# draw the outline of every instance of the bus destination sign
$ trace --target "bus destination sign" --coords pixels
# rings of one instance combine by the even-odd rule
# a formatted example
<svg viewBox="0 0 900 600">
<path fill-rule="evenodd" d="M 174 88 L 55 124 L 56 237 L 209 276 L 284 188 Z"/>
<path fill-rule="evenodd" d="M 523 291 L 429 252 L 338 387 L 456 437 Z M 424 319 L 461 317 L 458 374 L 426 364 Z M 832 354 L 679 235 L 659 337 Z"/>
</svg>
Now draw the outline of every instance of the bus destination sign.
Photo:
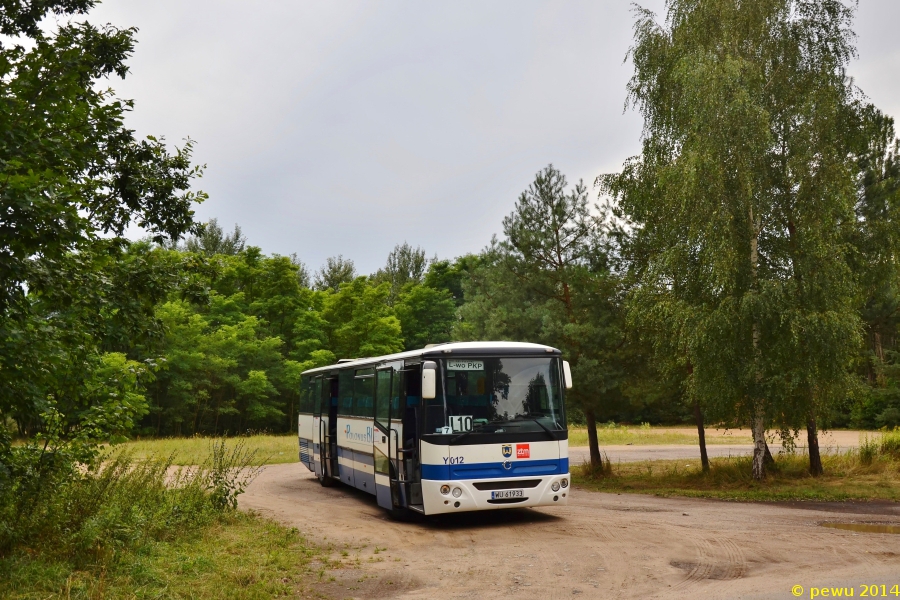
<svg viewBox="0 0 900 600">
<path fill-rule="evenodd" d="M 484 365 L 483 361 L 477 360 L 449 359 L 447 362 L 447 370 L 466 371 L 480 371 L 484 369 Z"/>
</svg>

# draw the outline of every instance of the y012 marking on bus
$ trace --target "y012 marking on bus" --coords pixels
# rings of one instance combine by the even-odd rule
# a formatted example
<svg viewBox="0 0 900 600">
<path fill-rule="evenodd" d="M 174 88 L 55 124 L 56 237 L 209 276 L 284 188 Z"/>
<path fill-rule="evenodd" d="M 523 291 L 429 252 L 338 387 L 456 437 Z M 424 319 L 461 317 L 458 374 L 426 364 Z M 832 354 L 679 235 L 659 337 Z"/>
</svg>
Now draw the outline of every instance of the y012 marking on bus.
<svg viewBox="0 0 900 600">
<path fill-rule="evenodd" d="M 530 444 L 516 444 L 516 459 L 530 458 Z"/>
<path fill-rule="evenodd" d="M 457 457 L 444 457 L 443 459 L 445 465 L 455 465 L 464 464 L 464 457 L 459 456 Z"/>
</svg>

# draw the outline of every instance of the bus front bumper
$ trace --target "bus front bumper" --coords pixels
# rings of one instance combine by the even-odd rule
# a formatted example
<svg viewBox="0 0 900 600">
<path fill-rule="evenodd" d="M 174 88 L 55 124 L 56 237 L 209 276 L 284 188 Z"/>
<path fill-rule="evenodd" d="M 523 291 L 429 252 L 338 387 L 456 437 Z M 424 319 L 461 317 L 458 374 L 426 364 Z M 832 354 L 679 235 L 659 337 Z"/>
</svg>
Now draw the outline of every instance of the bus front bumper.
<svg viewBox="0 0 900 600">
<path fill-rule="evenodd" d="M 424 512 L 428 515 L 479 510 L 490 510 L 508 508 L 567 505 L 571 490 L 571 477 L 569 473 L 559 475 L 495 479 L 449 480 L 421 480 Z M 445 494 L 440 491 L 445 486 L 449 486 L 449 492 Z M 535 486 L 535 479 L 539 481 Z M 556 484 L 558 490 L 553 489 Z"/>
</svg>

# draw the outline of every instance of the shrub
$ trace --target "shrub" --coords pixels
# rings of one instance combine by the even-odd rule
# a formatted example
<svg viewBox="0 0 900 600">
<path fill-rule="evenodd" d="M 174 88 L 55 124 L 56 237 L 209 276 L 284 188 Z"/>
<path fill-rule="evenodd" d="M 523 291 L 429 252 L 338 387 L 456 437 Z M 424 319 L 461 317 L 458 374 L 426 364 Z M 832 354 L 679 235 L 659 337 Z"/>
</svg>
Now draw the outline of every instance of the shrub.
<svg viewBox="0 0 900 600">
<path fill-rule="evenodd" d="M 881 438 L 880 451 L 882 455 L 889 455 L 895 458 L 900 458 L 900 427 L 896 427 L 891 431 L 886 431 Z"/>
<path fill-rule="evenodd" d="M 174 468 L 170 459 L 136 460 L 131 452 L 110 452 L 87 464 L 74 461 L 61 449 L 49 456 L 37 446 L 14 448 L 9 452 L 12 475 L 0 491 L 0 556 L 19 549 L 31 549 L 42 554 L 75 557 L 77 563 L 105 562 L 122 550 L 139 547 L 150 540 L 165 540 L 208 524 L 224 510 L 234 510 L 239 495 L 258 472 L 260 467 L 249 467 L 255 454 L 245 450 L 241 442 L 229 450 L 221 439 L 213 443 L 211 456 L 205 464 L 194 467 Z"/>
<path fill-rule="evenodd" d="M 858 452 L 861 464 L 866 465 L 871 465 L 878 453 L 878 443 L 875 438 L 871 438 L 867 435 L 861 436 Z"/>
</svg>

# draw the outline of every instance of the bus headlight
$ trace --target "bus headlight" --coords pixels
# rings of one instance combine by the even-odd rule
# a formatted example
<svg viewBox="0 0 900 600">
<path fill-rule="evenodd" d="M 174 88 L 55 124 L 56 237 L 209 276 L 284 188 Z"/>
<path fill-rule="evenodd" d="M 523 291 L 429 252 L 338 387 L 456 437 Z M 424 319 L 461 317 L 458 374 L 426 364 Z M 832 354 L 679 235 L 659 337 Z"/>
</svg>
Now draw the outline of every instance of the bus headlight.
<svg viewBox="0 0 900 600">
<path fill-rule="evenodd" d="M 440 491 L 441 495 L 446 495 L 450 493 L 450 486 L 446 484 L 445 484 L 441 486 Z"/>
<path fill-rule="evenodd" d="M 458 498 L 461 496 L 462 492 L 461 488 L 455 487 L 452 492 L 453 497 Z"/>
<path fill-rule="evenodd" d="M 558 482 L 553 482 L 551 486 L 551 489 L 555 492 L 559 491 L 560 487 L 560 483 Z"/>
<path fill-rule="evenodd" d="M 562 488 L 567 488 L 569 483 L 567 479 L 563 478 L 561 481 Z"/>
</svg>

